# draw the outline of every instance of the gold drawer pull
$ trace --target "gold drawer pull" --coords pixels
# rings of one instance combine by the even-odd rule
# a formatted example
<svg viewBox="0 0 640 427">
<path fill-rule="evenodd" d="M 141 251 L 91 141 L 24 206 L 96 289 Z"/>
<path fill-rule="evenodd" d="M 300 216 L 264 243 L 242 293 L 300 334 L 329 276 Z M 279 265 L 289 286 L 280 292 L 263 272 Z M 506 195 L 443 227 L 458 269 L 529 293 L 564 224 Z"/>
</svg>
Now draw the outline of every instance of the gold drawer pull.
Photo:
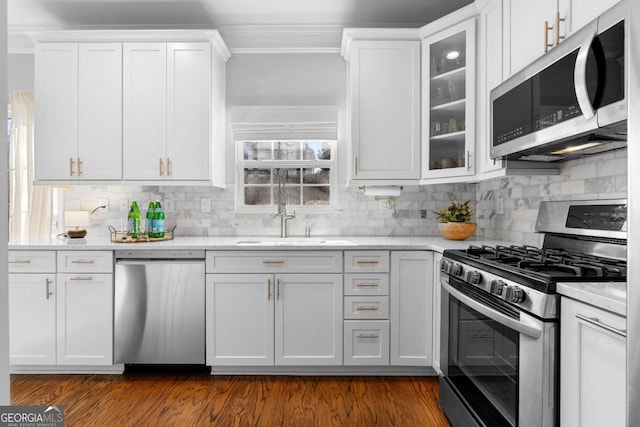
<svg viewBox="0 0 640 427">
<path fill-rule="evenodd" d="M 360 334 L 356 336 L 358 337 L 356 338 L 361 339 L 378 339 L 379 337 L 379 335 L 375 334 Z"/>
<path fill-rule="evenodd" d="M 283 260 L 263 260 L 262 263 L 266 265 L 275 264 L 283 264 L 286 262 Z"/>
<path fill-rule="evenodd" d="M 379 264 L 379 261 L 377 260 L 359 260 L 358 259 L 357 264 L 363 264 L 372 265 Z"/>
<path fill-rule="evenodd" d="M 77 276 L 75 277 L 71 277 L 70 280 L 75 281 L 90 281 L 94 279 L 90 276 Z"/>
<path fill-rule="evenodd" d="M 94 261 L 92 260 L 72 260 L 71 263 L 74 264 L 94 264 Z"/>
<path fill-rule="evenodd" d="M 268 300 L 270 300 L 271 296 L 271 279 L 268 279 L 267 283 L 268 295 Z"/>
<path fill-rule="evenodd" d="M 377 283 L 358 283 L 354 286 L 359 287 L 379 287 L 379 284 Z"/>
<path fill-rule="evenodd" d="M 357 312 L 358 311 L 378 311 L 379 309 L 378 307 L 372 306 L 360 306 L 356 307 Z"/>
<path fill-rule="evenodd" d="M 8 263 L 13 264 L 30 264 L 31 262 L 31 260 L 9 260 Z"/>
</svg>

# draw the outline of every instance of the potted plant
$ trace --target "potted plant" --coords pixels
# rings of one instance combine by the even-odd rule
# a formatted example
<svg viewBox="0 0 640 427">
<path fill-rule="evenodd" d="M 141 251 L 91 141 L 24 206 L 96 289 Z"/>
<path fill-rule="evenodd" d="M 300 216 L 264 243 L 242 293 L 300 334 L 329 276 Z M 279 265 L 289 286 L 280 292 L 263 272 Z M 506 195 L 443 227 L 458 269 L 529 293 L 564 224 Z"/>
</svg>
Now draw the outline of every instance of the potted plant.
<svg viewBox="0 0 640 427">
<path fill-rule="evenodd" d="M 473 235 L 477 228 L 477 224 L 470 221 L 473 214 L 473 208 L 469 205 L 469 201 L 462 203 L 453 200 L 447 208 L 443 208 L 439 211 L 434 211 L 438 216 L 438 228 L 443 237 L 452 240 L 464 240 Z"/>
</svg>

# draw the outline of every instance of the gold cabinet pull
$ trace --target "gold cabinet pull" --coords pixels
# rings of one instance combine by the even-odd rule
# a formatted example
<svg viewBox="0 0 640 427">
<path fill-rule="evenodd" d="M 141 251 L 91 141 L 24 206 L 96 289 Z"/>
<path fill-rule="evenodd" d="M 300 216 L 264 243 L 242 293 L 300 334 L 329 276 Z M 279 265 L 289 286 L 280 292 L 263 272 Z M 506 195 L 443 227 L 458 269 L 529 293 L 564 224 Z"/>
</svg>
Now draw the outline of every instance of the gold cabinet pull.
<svg viewBox="0 0 640 427">
<path fill-rule="evenodd" d="M 74 166 L 75 162 L 74 162 L 73 158 L 69 158 L 69 170 L 70 176 L 73 176 L 74 174 Z"/>
<path fill-rule="evenodd" d="M 82 165 L 83 163 L 80 158 L 77 158 L 77 168 L 78 176 L 79 176 L 83 173 L 82 170 Z"/>
<path fill-rule="evenodd" d="M 167 169 L 167 176 L 171 176 L 172 173 L 171 162 L 169 158 L 166 159 Z"/>
<path fill-rule="evenodd" d="M 378 307 L 372 306 L 358 306 L 357 308 L 356 306 L 356 311 L 377 311 L 379 310 Z"/>
<path fill-rule="evenodd" d="M 159 174 L 160 176 L 164 176 L 164 163 L 162 158 L 160 158 L 159 161 Z"/>
<path fill-rule="evenodd" d="M 52 283 L 52 282 L 48 277 L 45 281 L 46 287 L 46 298 L 48 301 L 53 294 L 50 290 L 50 286 Z"/>
<path fill-rule="evenodd" d="M 544 51 L 545 53 L 549 51 L 549 48 L 553 47 L 553 43 L 549 43 L 549 31 L 553 30 L 554 27 L 551 25 L 549 25 L 549 21 L 545 21 L 544 26 Z"/>
<path fill-rule="evenodd" d="M 30 264 L 31 262 L 31 260 L 9 260 L 8 263 L 11 264 Z"/>
<path fill-rule="evenodd" d="M 271 296 L 271 281 L 269 278 L 267 282 L 268 296 L 268 300 L 270 300 Z"/>
<path fill-rule="evenodd" d="M 286 262 L 283 260 L 263 260 L 262 263 L 266 265 L 277 264 L 283 264 Z"/>
<path fill-rule="evenodd" d="M 374 265 L 379 264 L 379 261 L 377 260 L 357 260 L 356 262 L 357 264 L 361 264 Z"/>
<path fill-rule="evenodd" d="M 71 277 L 70 280 L 75 281 L 90 281 L 94 279 L 90 276 L 74 276 L 76 277 Z"/>
<path fill-rule="evenodd" d="M 367 287 L 368 288 L 373 287 L 377 287 L 380 285 L 377 283 L 358 283 L 354 286 L 361 288 Z"/>
<path fill-rule="evenodd" d="M 280 297 L 280 278 L 278 278 L 277 281 L 277 296 L 276 296 L 279 301 Z"/>
<path fill-rule="evenodd" d="M 92 260 L 72 260 L 71 263 L 74 264 L 94 264 L 94 261 Z"/>
<path fill-rule="evenodd" d="M 558 45 L 565 37 L 564 35 L 560 36 L 560 23 L 566 21 L 566 18 L 561 18 L 560 13 L 561 12 L 557 11 L 556 16 L 555 27 L 556 25 L 556 45 Z"/>
<path fill-rule="evenodd" d="M 378 339 L 379 337 L 379 335 L 375 334 L 358 334 L 357 337 L 359 339 Z"/>
<path fill-rule="evenodd" d="M 355 165 L 354 166 L 355 176 L 359 175 L 358 174 L 358 158 L 359 157 L 355 156 L 354 161 Z"/>
<path fill-rule="evenodd" d="M 469 150 L 467 150 L 467 171 L 470 171 L 471 169 L 471 151 Z"/>
</svg>

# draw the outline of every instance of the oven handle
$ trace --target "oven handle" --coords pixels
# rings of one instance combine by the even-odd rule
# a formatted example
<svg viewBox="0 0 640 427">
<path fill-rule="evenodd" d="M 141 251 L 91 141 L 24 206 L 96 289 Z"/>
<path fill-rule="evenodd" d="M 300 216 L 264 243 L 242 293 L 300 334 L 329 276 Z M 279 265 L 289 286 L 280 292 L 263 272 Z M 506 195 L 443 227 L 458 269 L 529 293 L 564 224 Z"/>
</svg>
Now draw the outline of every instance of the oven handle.
<svg viewBox="0 0 640 427">
<path fill-rule="evenodd" d="M 451 295 L 470 307 L 493 320 L 498 322 L 503 325 L 518 332 L 534 338 L 539 338 L 542 332 L 542 330 L 535 321 L 528 319 L 514 319 L 495 310 L 475 300 L 459 291 L 451 286 L 446 278 L 442 276 L 441 281 L 442 287 Z"/>
</svg>

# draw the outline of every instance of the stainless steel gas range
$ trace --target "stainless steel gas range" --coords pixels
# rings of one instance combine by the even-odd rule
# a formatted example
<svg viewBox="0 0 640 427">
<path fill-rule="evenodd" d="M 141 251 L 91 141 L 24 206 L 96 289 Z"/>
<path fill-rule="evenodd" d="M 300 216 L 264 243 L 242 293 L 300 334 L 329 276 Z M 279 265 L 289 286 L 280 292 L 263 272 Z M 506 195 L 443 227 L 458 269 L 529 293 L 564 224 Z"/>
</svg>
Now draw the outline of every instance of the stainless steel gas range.
<svg viewBox="0 0 640 427">
<path fill-rule="evenodd" d="M 542 202 L 535 230 L 545 233 L 542 247 L 523 246 L 471 246 L 465 250 L 445 250 L 441 267 L 442 307 L 440 403 L 452 426 L 528 427 L 558 426 L 559 345 L 562 329 L 559 323 L 559 297 L 556 293 L 556 284 L 564 282 L 576 283 L 626 281 L 626 200 L 602 200 L 594 201 Z"/>
</svg>

